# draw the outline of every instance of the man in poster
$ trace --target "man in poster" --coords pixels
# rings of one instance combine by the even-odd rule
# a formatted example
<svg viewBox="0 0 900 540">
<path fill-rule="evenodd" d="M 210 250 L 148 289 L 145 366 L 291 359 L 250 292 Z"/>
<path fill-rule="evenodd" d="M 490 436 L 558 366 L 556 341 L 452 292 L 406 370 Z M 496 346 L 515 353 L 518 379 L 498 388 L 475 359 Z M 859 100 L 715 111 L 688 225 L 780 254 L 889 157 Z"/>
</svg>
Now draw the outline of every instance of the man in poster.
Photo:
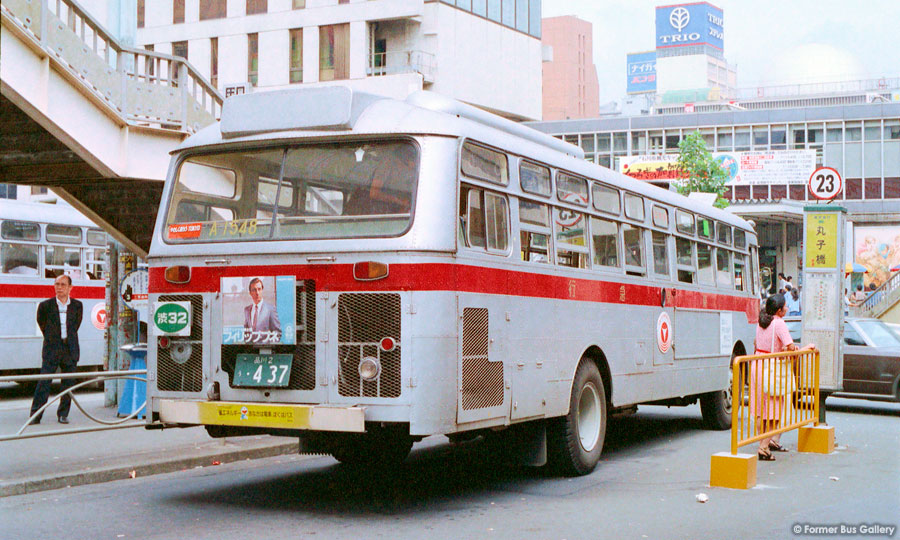
<svg viewBox="0 0 900 540">
<path fill-rule="evenodd" d="M 245 334 L 250 331 L 248 342 L 280 342 L 281 326 L 276 308 L 262 299 L 264 286 L 261 278 L 257 277 L 251 280 L 249 286 L 249 293 L 253 303 L 244 308 L 244 322 Z"/>
</svg>

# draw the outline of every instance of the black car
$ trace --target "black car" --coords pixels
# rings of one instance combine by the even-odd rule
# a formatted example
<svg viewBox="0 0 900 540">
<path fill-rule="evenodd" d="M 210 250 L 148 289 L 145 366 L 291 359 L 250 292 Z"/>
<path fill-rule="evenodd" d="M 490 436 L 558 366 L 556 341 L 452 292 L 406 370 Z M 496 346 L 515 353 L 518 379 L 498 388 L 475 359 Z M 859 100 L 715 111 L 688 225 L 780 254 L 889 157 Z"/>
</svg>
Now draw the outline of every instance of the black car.
<svg viewBox="0 0 900 540">
<path fill-rule="evenodd" d="M 843 337 L 843 388 L 839 394 L 854 397 L 900 400 L 900 338 L 888 325 L 877 319 L 845 317 Z M 801 335 L 801 318 L 794 316 L 784 318 L 795 344 L 800 345 Z"/>
</svg>

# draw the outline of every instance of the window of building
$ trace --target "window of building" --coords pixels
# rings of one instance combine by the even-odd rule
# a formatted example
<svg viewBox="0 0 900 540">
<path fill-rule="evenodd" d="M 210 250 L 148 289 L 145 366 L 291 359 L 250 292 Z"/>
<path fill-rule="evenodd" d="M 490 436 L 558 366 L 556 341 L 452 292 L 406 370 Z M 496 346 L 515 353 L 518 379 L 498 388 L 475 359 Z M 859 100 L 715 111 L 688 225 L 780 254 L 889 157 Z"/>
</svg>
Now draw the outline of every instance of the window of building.
<svg viewBox="0 0 900 540">
<path fill-rule="evenodd" d="M 734 151 L 746 151 L 750 150 L 751 136 L 749 127 L 735 127 L 734 142 Z"/>
<path fill-rule="evenodd" d="M 145 28 L 145 0 L 137 0 L 137 28 Z"/>
<path fill-rule="evenodd" d="M 752 128 L 753 140 L 753 144 L 754 148 L 759 149 L 766 149 L 769 144 L 769 133 L 768 126 L 755 126 Z"/>
<path fill-rule="evenodd" d="M 349 79 L 349 24 L 323 25 L 319 30 L 319 80 L 324 81 Z"/>
<path fill-rule="evenodd" d="M 461 165 L 462 173 L 467 176 L 507 186 L 509 180 L 508 160 L 505 154 L 467 141 L 463 146 L 461 157 Z"/>
<path fill-rule="evenodd" d="M 501 22 L 501 0 L 487 0 L 487 17 L 492 20 L 496 22 Z"/>
<path fill-rule="evenodd" d="M 652 246 L 653 268 L 653 273 L 660 275 L 669 275 L 667 234 L 657 231 L 652 231 Z"/>
<path fill-rule="evenodd" d="M 185 23 L 185 0 L 173 0 L 173 24 Z"/>
<path fill-rule="evenodd" d="M 204 20 L 217 19 L 226 17 L 227 9 L 227 0 L 200 0 L 199 5 L 199 19 Z"/>
<path fill-rule="evenodd" d="M 472 0 L 472 11 L 473 13 L 482 17 L 487 17 L 487 0 Z"/>
<path fill-rule="evenodd" d="M 551 181 L 549 168 L 525 161 L 521 161 L 519 174 L 521 187 L 524 191 L 545 196 L 549 196 L 551 192 Z"/>
<path fill-rule="evenodd" d="M 259 57 L 259 52 L 258 33 L 252 33 L 248 35 L 248 80 L 254 87 L 258 85 Z"/>
<path fill-rule="evenodd" d="M 290 50 L 289 79 L 290 83 L 301 83 L 303 79 L 302 68 L 302 55 L 303 51 L 302 42 L 302 29 L 290 29 Z"/>
<path fill-rule="evenodd" d="M 0 184 L 0 199 L 13 199 L 13 200 L 17 198 L 17 186 L 12 184 Z"/>
<path fill-rule="evenodd" d="M 732 150 L 733 146 L 733 137 L 732 128 L 718 128 L 717 135 L 717 150 L 722 151 L 728 151 Z"/>
<path fill-rule="evenodd" d="M 172 42 L 172 55 L 177 57 L 181 57 L 187 59 L 188 55 L 188 41 L 181 41 L 177 42 Z"/>
<path fill-rule="evenodd" d="M 210 38 L 210 80 L 211 84 L 214 88 L 218 88 L 218 38 Z"/>
<path fill-rule="evenodd" d="M 265 13 L 267 12 L 267 0 L 246 0 L 246 14 L 249 15 Z"/>
<path fill-rule="evenodd" d="M 618 225 L 616 222 L 595 217 L 591 217 L 591 229 L 593 252 L 593 264 L 596 266 L 613 267 L 617 268 L 620 267 L 620 259 L 618 249 Z"/>
<path fill-rule="evenodd" d="M 521 32 L 528 33 L 529 29 L 529 8 L 528 6 L 529 0 L 515 0 L 516 4 L 516 21 L 515 28 Z"/>
<path fill-rule="evenodd" d="M 304 9 L 306 6 L 306 0 L 292 0 L 292 9 L 296 10 L 297 9 Z"/>
<path fill-rule="evenodd" d="M 515 0 L 502 0 L 502 25 L 515 28 Z"/>
</svg>

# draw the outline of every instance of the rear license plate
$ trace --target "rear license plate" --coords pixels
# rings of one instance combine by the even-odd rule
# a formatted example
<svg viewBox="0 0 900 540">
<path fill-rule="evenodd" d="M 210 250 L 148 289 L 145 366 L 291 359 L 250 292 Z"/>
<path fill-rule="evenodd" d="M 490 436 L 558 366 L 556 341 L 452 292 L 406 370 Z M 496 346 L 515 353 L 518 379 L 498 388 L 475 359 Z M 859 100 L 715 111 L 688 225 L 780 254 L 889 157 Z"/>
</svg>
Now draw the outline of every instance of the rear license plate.
<svg viewBox="0 0 900 540">
<path fill-rule="evenodd" d="M 271 387 L 288 387 L 293 356 L 289 354 L 237 354 L 232 386 Z"/>
</svg>

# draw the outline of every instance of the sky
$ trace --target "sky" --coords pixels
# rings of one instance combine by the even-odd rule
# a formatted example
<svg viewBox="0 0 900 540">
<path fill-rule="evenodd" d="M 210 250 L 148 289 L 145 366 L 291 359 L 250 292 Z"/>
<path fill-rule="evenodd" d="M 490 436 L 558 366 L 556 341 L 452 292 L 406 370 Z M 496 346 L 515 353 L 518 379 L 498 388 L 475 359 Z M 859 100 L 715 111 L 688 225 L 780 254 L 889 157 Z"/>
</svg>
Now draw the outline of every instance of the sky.
<svg viewBox="0 0 900 540">
<path fill-rule="evenodd" d="M 807 55 L 801 55 L 806 70 L 827 69 L 847 74 L 846 79 L 900 77 L 900 0 L 710 0 L 724 12 L 724 56 L 729 63 L 736 66 L 739 88 L 809 82 L 813 76 L 796 69 L 788 70 L 787 66 L 797 61 L 797 54 L 785 55 L 797 47 L 812 44 L 823 44 L 836 47 L 842 54 L 812 62 Z M 626 53 L 654 50 L 655 46 L 655 7 L 687 2 L 658 0 L 543 0 L 543 17 L 574 15 L 593 24 L 594 59 L 600 84 L 600 104 L 621 99 L 625 94 Z"/>
</svg>

